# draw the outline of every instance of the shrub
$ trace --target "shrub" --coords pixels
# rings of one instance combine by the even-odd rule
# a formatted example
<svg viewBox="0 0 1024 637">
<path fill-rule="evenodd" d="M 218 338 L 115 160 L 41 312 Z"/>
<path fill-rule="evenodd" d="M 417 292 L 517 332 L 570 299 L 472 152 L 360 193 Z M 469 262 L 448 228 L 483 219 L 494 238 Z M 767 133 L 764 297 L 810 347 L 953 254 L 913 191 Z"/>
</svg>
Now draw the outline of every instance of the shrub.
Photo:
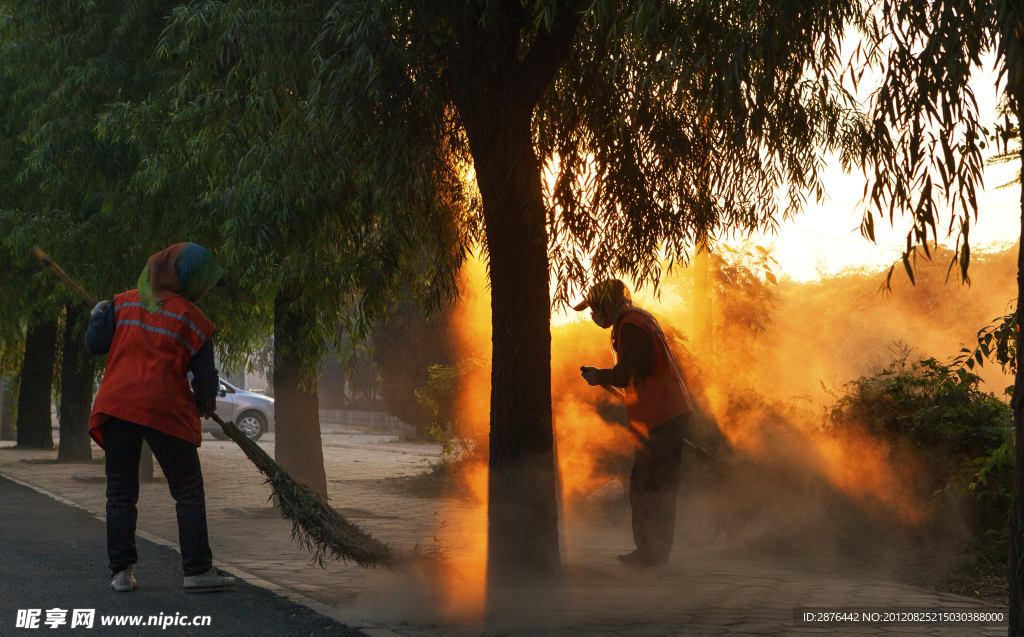
<svg viewBox="0 0 1024 637">
<path fill-rule="evenodd" d="M 875 368 L 871 374 L 848 383 L 826 416 L 826 422 L 838 429 L 862 427 L 895 443 L 909 443 L 916 446 L 931 471 L 931 487 L 936 496 L 952 488 L 975 503 L 977 530 L 982 533 L 1003 528 L 1009 508 L 1013 451 L 1013 420 L 1010 405 L 980 388 L 981 379 L 966 361 L 976 361 L 973 351 L 946 364 L 935 359 L 912 359 L 912 350 L 898 343 L 889 365 Z"/>
<path fill-rule="evenodd" d="M 486 364 L 476 359 L 466 359 L 452 366 L 440 365 L 433 365 L 428 368 L 428 383 L 414 393 L 428 422 L 427 434 L 442 445 L 441 462 L 465 460 L 480 454 L 486 450 L 486 441 L 480 439 L 470 424 L 471 418 L 462 412 L 462 403 L 459 399 L 469 377 L 490 370 Z"/>
</svg>

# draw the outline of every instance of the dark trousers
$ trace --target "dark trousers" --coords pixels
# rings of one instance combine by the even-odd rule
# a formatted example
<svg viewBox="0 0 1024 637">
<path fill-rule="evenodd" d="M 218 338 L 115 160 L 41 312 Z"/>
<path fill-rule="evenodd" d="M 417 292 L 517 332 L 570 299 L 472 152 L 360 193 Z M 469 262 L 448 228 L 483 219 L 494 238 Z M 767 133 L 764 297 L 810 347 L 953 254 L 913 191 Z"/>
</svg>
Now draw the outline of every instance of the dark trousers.
<svg viewBox="0 0 1024 637">
<path fill-rule="evenodd" d="M 683 442 L 689 419 L 687 414 L 672 419 L 650 430 L 648 440 L 637 440 L 636 453 L 630 479 L 630 499 L 633 536 L 639 553 L 647 562 L 660 563 L 666 562 L 673 546 L 677 494 L 680 477 Z"/>
<path fill-rule="evenodd" d="M 107 482 L 106 497 L 107 545 L 111 571 L 115 574 L 136 563 L 138 558 L 135 540 L 139 491 L 139 468 L 143 439 L 147 442 L 167 479 L 170 492 L 175 500 L 184 575 L 191 576 L 207 572 L 212 567 L 212 555 L 208 538 L 203 479 L 196 446 L 184 440 L 142 425 L 111 417 L 101 427 L 104 445 Z"/>
</svg>

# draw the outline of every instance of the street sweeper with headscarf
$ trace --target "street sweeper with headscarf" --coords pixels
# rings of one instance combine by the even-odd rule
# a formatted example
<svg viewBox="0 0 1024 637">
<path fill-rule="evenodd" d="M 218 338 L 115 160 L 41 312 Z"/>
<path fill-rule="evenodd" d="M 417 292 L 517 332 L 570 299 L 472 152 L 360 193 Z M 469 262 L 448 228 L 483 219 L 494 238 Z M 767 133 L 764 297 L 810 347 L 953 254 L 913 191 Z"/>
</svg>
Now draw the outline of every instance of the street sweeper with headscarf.
<svg viewBox="0 0 1024 637">
<path fill-rule="evenodd" d="M 631 565 L 648 566 L 666 563 L 673 544 L 677 491 L 680 477 L 683 443 L 692 408 L 687 389 L 656 318 L 632 303 L 629 290 L 621 280 L 611 279 L 595 284 L 575 310 L 591 309 L 593 321 L 603 329 L 611 328 L 611 347 L 615 365 L 611 368 L 581 367 L 582 376 L 592 386 L 616 387 L 623 390 L 629 428 L 635 442 L 636 450 L 629 490 L 635 551 L 618 557 L 619 561 Z"/>
<path fill-rule="evenodd" d="M 160 465 L 175 501 L 186 592 L 204 592 L 231 588 L 235 579 L 214 572 L 208 537 L 203 479 L 197 450 L 202 438 L 200 416 L 209 416 L 215 409 L 219 381 L 214 364 L 212 337 L 216 328 L 195 303 L 215 286 L 224 284 L 223 271 L 208 250 L 193 243 L 179 243 L 151 256 L 134 289 L 115 296 L 112 302 L 102 301 L 94 307 L 84 341 L 88 351 L 94 355 L 108 354 L 104 375 L 93 406 L 88 433 L 105 450 L 107 548 L 113 578 L 111 584 L 116 591 L 127 592 L 135 589 L 134 566 L 139 558 L 135 546 L 140 457 L 143 441 L 147 442 Z"/>
</svg>

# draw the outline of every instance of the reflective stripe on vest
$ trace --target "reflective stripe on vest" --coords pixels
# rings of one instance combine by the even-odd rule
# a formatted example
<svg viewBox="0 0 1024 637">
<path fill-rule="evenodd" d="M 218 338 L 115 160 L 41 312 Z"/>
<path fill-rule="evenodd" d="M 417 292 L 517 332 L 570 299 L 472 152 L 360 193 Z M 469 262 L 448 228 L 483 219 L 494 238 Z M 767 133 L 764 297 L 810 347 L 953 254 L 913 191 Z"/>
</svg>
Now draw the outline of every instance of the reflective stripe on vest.
<svg viewBox="0 0 1024 637">
<path fill-rule="evenodd" d="M 184 315 L 161 309 L 154 313 L 149 313 L 140 302 L 124 302 L 115 305 L 115 317 L 117 326 L 136 326 L 154 333 L 166 335 L 176 339 L 193 357 L 209 337 L 196 324 Z M 173 323 L 160 319 L 165 318 L 170 319 Z M 155 325 L 156 321 L 163 325 Z M 135 318 L 126 318 L 130 316 Z"/>
<path fill-rule="evenodd" d="M 156 312 L 156 314 L 167 316 L 181 321 L 188 325 L 204 342 L 209 337 L 204 332 L 191 321 L 183 315 L 171 312 L 161 309 Z M 122 307 L 144 307 L 138 302 L 126 302 L 115 306 L 115 312 Z"/>
</svg>

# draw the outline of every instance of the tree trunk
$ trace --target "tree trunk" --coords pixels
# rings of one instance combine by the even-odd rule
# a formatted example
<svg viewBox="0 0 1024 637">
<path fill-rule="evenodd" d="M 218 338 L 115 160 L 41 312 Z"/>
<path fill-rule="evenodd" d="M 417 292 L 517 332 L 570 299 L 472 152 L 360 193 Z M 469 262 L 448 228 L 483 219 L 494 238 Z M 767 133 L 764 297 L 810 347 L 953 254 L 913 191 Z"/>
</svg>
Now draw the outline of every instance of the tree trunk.
<svg viewBox="0 0 1024 637">
<path fill-rule="evenodd" d="M 533 152 L 531 132 L 532 107 L 517 105 L 514 99 L 499 98 L 492 101 L 482 97 L 461 113 L 466 127 L 483 202 L 492 300 L 492 358 L 488 512 L 488 583 L 504 584 L 553 575 L 560 571 L 550 383 L 550 308 L 546 216 L 542 195 L 540 166 Z"/>
<path fill-rule="evenodd" d="M 1020 332 L 1024 317 L 1021 306 L 1021 301 L 1024 297 L 1024 189 L 1021 190 L 1021 241 L 1018 254 L 1018 297 L 1017 316 L 1018 334 L 1016 346 L 1016 371 L 1013 396 L 1011 401 L 1015 430 L 1015 462 L 1013 474 L 1013 492 L 1009 528 L 1008 556 L 1009 602 L 1009 636 L 1024 636 L 1024 442 L 1024 414 L 1021 409 L 1024 404 L 1024 352 L 1021 347 Z M 1021 150 L 1021 166 L 1024 167 L 1024 145 Z M 1022 113 L 1017 112 L 1017 121 L 1021 122 Z"/>
<path fill-rule="evenodd" d="M 7 441 L 12 441 L 16 439 L 13 404 L 10 379 L 5 376 L 0 379 L 0 440 Z"/>
<path fill-rule="evenodd" d="M 53 449 L 52 423 L 50 406 L 57 333 L 57 320 L 35 315 L 30 324 L 26 336 L 24 358 L 21 374 L 18 396 L 18 410 L 16 426 L 17 445 L 20 447 Z"/>
<path fill-rule="evenodd" d="M 61 402 L 59 414 L 59 440 L 58 461 L 79 461 L 92 459 L 91 442 L 88 430 L 93 394 L 95 358 L 86 352 L 84 346 L 84 336 L 87 325 L 85 308 L 77 302 L 66 305 L 62 368 L 61 373 Z"/>
<path fill-rule="evenodd" d="M 315 367 L 305 363 L 303 353 L 308 351 L 310 332 L 309 320 L 295 304 L 298 295 L 280 290 L 275 298 L 274 333 L 274 367 L 273 378 L 275 397 L 275 460 L 296 480 L 325 497 L 327 492 L 319 417 L 318 387 Z"/>
</svg>

